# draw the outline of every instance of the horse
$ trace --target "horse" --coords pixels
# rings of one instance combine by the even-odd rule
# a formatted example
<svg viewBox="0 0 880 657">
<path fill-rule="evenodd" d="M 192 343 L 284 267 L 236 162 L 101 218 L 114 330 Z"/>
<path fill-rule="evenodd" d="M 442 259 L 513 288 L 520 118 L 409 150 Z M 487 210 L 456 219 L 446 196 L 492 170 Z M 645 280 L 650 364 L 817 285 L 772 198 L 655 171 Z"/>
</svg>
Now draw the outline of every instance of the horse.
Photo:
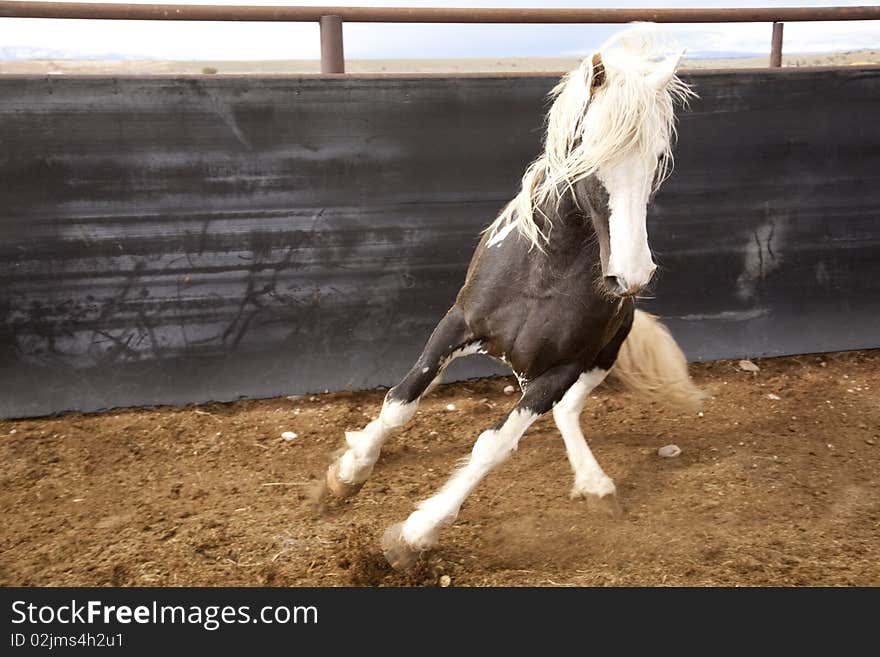
<svg viewBox="0 0 880 657">
<path fill-rule="evenodd" d="M 522 393 L 510 413 L 479 435 L 467 460 L 437 493 L 420 503 L 405 521 L 389 527 L 380 541 L 383 554 L 392 567 L 406 570 L 437 543 L 440 529 L 453 523 L 466 497 L 491 470 L 512 455 L 529 426 L 551 410 L 575 476 L 571 497 L 615 500 L 616 486 L 596 460 L 582 433 L 579 417 L 588 395 L 612 370 L 625 386 L 680 407 L 698 408 L 702 393 L 689 377 L 685 357 L 669 331 L 656 317 L 635 308 L 635 299 L 652 279 L 656 269 L 648 242 L 646 220 L 648 203 L 671 169 L 676 105 L 686 105 L 693 92 L 675 73 L 684 51 L 660 51 L 651 27 L 635 26 L 611 38 L 562 79 L 551 92 L 543 152 L 525 171 L 519 191 L 483 233 L 454 304 L 436 326 L 420 356 L 405 377 L 387 392 L 379 416 L 359 431 L 345 432 L 345 446 L 328 468 L 323 484 L 325 497 L 341 499 L 355 494 L 370 476 L 386 438 L 413 418 L 420 400 L 454 358 L 483 353 L 511 367 Z"/>
</svg>

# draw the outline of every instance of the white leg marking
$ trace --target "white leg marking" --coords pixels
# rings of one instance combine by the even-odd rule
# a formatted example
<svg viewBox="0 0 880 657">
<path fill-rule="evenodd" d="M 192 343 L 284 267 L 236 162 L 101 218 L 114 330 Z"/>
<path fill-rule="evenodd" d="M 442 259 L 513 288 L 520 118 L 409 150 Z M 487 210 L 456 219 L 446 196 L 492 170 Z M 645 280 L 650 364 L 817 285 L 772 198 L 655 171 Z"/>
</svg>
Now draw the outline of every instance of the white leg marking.
<svg viewBox="0 0 880 657">
<path fill-rule="evenodd" d="M 563 438 L 569 460 L 575 475 L 575 483 L 571 492 L 572 498 L 590 494 L 601 497 L 615 493 L 615 484 L 604 472 L 593 455 L 583 435 L 579 420 L 582 409 L 588 395 L 606 376 L 609 371 L 596 368 L 581 375 L 577 381 L 566 393 L 561 400 L 553 409 L 553 416 Z"/>
<path fill-rule="evenodd" d="M 418 407 L 418 401 L 407 403 L 386 400 L 383 405 L 379 418 L 369 423 L 362 431 L 346 432 L 346 441 L 348 448 L 339 461 L 338 477 L 345 484 L 356 484 L 364 482 L 369 476 L 380 454 L 382 443 L 394 430 L 403 426 L 412 418 Z"/>
<path fill-rule="evenodd" d="M 417 509 L 406 520 L 402 529 L 402 538 L 412 549 L 425 550 L 435 543 L 440 529 L 454 521 L 464 500 L 490 470 L 505 460 L 517 447 L 521 437 L 538 416 L 528 411 L 514 410 L 500 429 L 483 431 L 476 442 L 467 464 L 455 473 L 439 492 L 419 504 Z"/>
<path fill-rule="evenodd" d="M 384 440 L 395 430 L 406 424 L 413 416 L 418 408 L 419 400 L 408 403 L 385 400 L 379 418 L 370 422 L 362 431 L 346 432 L 346 441 L 348 448 L 331 468 L 330 473 L 337 466 L 335 476 L 343 483 L 349 485 L 361 484 L 368 479 L 379 457 Z M 430 391 L 440 381 L 443 371 L 449 362 L 459 357 L 478 353 L 481 348 L 481 342 L 475 341 L 453 351 L 441 364 L 440 371 L 422 395 Z M 422 369 L 423 374 L 430 370 L 427 367 Z"/>
<path fill-rule="evenodd" d="M 453 360 L 460 357 L 472 355 L 479 353 L 482 347 L 481 341 L 476 341 L 467 344 L 451 353 L 445 362 L 444 366 Z"/>
</svg>

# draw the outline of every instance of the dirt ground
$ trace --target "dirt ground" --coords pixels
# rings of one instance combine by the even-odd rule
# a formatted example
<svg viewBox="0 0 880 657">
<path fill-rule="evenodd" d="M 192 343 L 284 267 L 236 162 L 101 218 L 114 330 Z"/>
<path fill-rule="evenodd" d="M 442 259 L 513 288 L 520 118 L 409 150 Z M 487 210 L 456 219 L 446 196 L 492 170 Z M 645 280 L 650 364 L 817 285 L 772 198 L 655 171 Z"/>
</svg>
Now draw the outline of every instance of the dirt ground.
<svg viewBox="0 0 880 657">
<path fill-rule="evenodd" d="M 440 546 L 407 575 L 389 570 L 377 550 L 384 527 L 404 519 L 415 503 L 437 489 L 460 458 L 467 455 L 478 432 L 498 419 L 515 399 L 501 392 L 512 380 L 492 379 L 442 386 L 425 399 L 412 425 L 391 439 L 373 476 L 356 497 L 317 516 L 309 505 L 309 491 L 324 472 L 346 429 L 360 428 L 378 409 L 382 391 L 350 392 L 236 403 L 0 422 L 0 454 L 4 465 L 0 487 L 0 585 L 435 585 L 447 574 L 453 585 L 880 585 L 880 350 L 759 360 L 759 373 L 743 372 L 733 360 L 693 366 L 694 378 L 710 392 L 703 416 L 675 414 L 612 388 L 600 389 L 589 403 L 581 422 L 599 461 L 617 483 L 622 513 L 616 517 L 603 508 L 567 498 L 572 478 L 560 437 L 548 417 L 536 423 L 512 458 L 490 475 L 466 502 L 456 525 L 442 532 Z M 678 458 L 660 458 L 656 449 L 672 442 L 683 450 Z M 290 429 L 299 435 L 288 442 L 280 434 Z"/>
</svg>

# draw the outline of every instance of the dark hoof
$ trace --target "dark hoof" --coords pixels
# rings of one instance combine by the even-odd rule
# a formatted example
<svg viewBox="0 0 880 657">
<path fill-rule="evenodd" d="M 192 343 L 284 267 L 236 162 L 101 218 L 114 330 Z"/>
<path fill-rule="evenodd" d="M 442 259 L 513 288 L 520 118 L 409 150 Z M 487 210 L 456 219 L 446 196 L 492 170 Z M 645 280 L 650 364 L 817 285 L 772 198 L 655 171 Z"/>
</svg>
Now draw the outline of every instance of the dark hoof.
<svg viewBox="0 0 880 657">
<path fill-rule="evenodd" d="M 381 540 L 381 548 L 385 558 L 392 568 L 399 571 L 406 571 L 412 569 L 420 557 L 420 551 L 413 548 L 406 543 L 402 536 L 403 523 L 398 523 L 391 526 L 385 531 Z"/>
</svg>

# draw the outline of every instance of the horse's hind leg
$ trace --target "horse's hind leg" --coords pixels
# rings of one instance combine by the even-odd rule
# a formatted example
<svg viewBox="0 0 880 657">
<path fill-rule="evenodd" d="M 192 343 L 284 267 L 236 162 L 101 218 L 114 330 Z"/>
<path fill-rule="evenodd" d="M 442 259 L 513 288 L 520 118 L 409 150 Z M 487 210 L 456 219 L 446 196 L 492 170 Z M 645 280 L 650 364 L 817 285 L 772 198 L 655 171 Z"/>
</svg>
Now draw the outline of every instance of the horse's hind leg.
<svg viewBox="0 0 880 657">
<path fill-rule="evenodd" d="M 416 412 L 419 400 L 429 387 L 439 376 L 446 365 L 455 357 L 467 353 L 470 346 L 470 333 L 459 309 L 454 306 L 436 327 L 417 361 L 401 382 L 387 392 L 379 417 L 360 431 L 346 432 L 346 449 L 329 467 L 326 477 L 327 488 L 335 497 L 344 497 L 356 493 L 367 479 L 380 455 L 382 443 L 392 432 L 406 424 Z"/>
<path fill-rule="evenodd" d="M 474 446 L 468 462 L 450 478 L 439 492 L 419 504 L 417 510 L 410 514 L 406 521 L 392 526 L 385 533 L 382 540 L 383 553 L 390 564 L 396 568 L 408 568 L 418 558 L 419 554 L 433 546 L 441 528 L 454 522 L 465 499 L 490 470 L 507 459 L 517 448 L 519 441 L 531 424 L 560 400 L 576 379 L 583 366 L 563 364 L 528 383 L 521 399 L 503 421 L 481 433 Z"/>
</svg>

